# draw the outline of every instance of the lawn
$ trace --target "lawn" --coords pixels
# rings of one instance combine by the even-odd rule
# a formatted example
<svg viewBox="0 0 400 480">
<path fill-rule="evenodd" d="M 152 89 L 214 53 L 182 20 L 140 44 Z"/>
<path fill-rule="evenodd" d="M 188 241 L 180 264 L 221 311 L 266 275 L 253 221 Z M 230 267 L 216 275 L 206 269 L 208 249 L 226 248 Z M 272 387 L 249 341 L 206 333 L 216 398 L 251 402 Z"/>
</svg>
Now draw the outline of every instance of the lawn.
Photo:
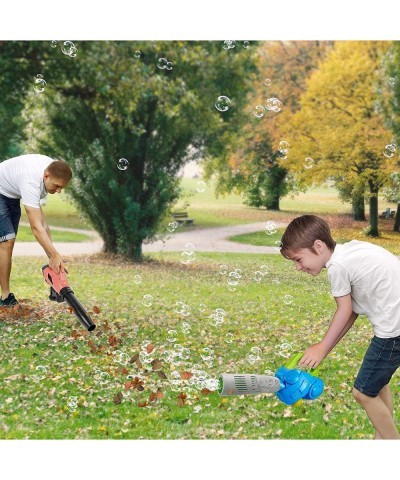
<svg viewBox="0 0 400 480">
<path fill-rule="evenodd" d="M 326 386 L 321 397 L 300 407 L 290 407 L 280 402 L 273 394 L 222 398 L 214 391 L 219 373 L 255 373 L 274 372 L 288 360 L 287 356 L 319 340 L 330 321 L 334 308 L 325 273 L 315 278 L 300 274 L 279 255 L 197 254 L 194 262 L 186 265 L 180 263 L 180 252 L 156 254 L 142 264 L 133 264 L 100 255 L 89 257 L 70 257 L 68 263 L 71 286 L 98 326 L 93 333 L 86 333 L 65 304 L 54 304 L 47 299 L 48 289 L 40 273 L 40 260 L 15 257 L 12 278 L 15 292 L 23 305 L 13 312 L 0 312 L 0 439 L 354 439 L 371 438 L 373 433 L 365 414 L 351 396 L 352 383 L 372 332 L 370 325 L 364 317 L 360 317 L 353 328 L 321 366 L 320 375 Z M 255 346 L 260 349 L 256 359 L 250 357 Z M 398 388 L 400 378 L 396 374 L 392 384 Z"/>
<path fill-rule="evenodd" d="M 91 236 L 82 234 L 81 233 L 58 230 L 55 228 L 51 228 L 52 238 L 54 242 L 74 242 L 91 241 Z M 18 242 L 35 242 L 36 240 L 32 232 L 30 227 L 20 225 L 18 231 L 17 238 Z"/>
</svg>

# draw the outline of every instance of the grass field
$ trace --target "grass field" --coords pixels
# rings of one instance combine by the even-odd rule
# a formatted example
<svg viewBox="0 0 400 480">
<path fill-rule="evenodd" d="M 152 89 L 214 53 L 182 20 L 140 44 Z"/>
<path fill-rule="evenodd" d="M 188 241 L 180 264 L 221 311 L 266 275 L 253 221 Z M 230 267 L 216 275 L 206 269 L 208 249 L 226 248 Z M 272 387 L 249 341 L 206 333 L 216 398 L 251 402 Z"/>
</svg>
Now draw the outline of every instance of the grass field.
<svg viewBox="0 0 400 480">
<path fill-rule="evenodd" d="M 55 228 L 51 228 L 52 238 L 54 242 L 75 242 L 90 241 L 91 237 L 80 233 L 58 230 Z M 36 239 L 33 234 L 30 227 L 20 225 L 18 231 L 17 238 L 19 242 L 36 242 Z"/>
<path fill-rule="evenodd" d="M 48 290 L 40 274 L 41 263 L 38 259 L 15 258 L 12 279 L 18 298 L 23 299 L 20 309 L 0 313 L 0 438 L 7 439 L 254 439 L 356 439 L 371 438 L 373 432 L 364 413 L 351 396 L 352 383 L 372 332 L 366 318 L 360 317 L 353 328 L 322 365 L 320 375 L 327 386 L 321 397 L 300 407 L 290 407 L 278 401 L 273 394 L 221 398 L 214 390 L 219 373 L 255 373 L 274 372 L 288 360 L 287 356 L 319 340 L 330 321 L 334 308 L 325 274 L 314 278 L 296 272 L 291 264 L 277 255 L 197 254 L 193 264 L 182 265 L 177 254 L 159 254 L 141 264 L 132 264 L 101 256 L 69 258 L 69 277 L 73 290 L 99 327 L 91 334 L 85 332 L 65 304 L 55 304 L 47 300 Z M 227 282 L 230 272 L 241 269 L 241 277 L 235 291 Z M 254 347 L 260 348 L 254 358 L 250 356 Z M 397 374 L 392 383 L 398 389 L 399 379 Z M 142 364 L 137 363 L 134 356 L 139 353 Z M 216 317 L 217 307 L 226 312 Z"/>
</svg>

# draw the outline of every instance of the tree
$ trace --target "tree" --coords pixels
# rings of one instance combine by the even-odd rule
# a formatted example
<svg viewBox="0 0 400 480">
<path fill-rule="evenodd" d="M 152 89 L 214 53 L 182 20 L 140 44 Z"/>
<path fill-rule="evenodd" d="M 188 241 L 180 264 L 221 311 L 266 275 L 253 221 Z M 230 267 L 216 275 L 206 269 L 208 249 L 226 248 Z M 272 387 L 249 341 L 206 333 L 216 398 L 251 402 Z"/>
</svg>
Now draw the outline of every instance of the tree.
<svg viewBox="0 0 400 480">
<path fill-rule="evenodd" d="M 305 80 L 317 66 L 326 53 L 332 47 L 332 42 L 281 41 L 277 42 L 263 42 L 258 49 L 258 75 L 254 93 L 250 93 L 246 110 L 247 122 L 240 137 L 232 146 L 228 169 L 224 160 L 218 157 L 206 163 L 206 172 L 209 176 L 218 171 L 217 193 L 226 193 L 234 190 L 244 194 L 246 203 L 259 208 L 263 207 L 269 210 L 279 210 L 280 199 L 291 191 L 298 191 L 299 187 L 280 160 L 286 155 L 281 152 L 279 145 L 282 138 L 281 125 L 285 124 L 292 113 L 298 109 L 298 101 L 305 87 Z M 268 102 L 267 99 L 277 99 L 282 103 L 281 112 L 279 102 Z M 276 107 L 272 110 L 265 108 L 266 105 Z"/>
<path fill-rule="evenodd" d="M 223 155 L 233 133 L 240 128 L 242 104 L 251 82 L 251 75 L 255 69 L 252 52 L 245 49 L 227 56 L 220 42 L 80 42 L 75 58 L 63 54 L 57 49 L 49 56 L 50 45 L 42 44 L 35 54 L 42 57 L 42 73 L 47 82 L 46 90 L 38 96 L 27 95 L 24 116 L 29 126 L 27 131 L 29 145 L 40 147 L 40 151 L 56 158 L 63 158 L 71 164 L 74 174 L 70 189 L 71 197 L 104 240 L 106 252 L 123 254 L 134 259 L 141 259 L 143 240 L 154 236 L 167 211 L 179 197 L 179 180 L 177 176 L 182 166 L 200 152 Z M 217 111 L 215 104 L 219 96 L 230 97 L 223 105 Z M 122 168 L 117 167 L 121 158 Z"/>
<path fill-rule="evenodd" d="M 290 120 L 286 126 L 286 130 L 291 146 L 290 153 L 284 163 L 289 170 L 296 173 L 298 180 L 305 184 L 319 183 L 329 178 L 334 180 L 339 188 L 349 189 L 352 184 L 354 192 L 360 192 L 369 189 L 370 214 L 369 235 L 378 236 L 378 191 L 387 183 L 394 161 L 383 154 L 385 144 L 391 136 L 391 131 L 384 127 L 383 117 L 376 107 L 377 91 L 382 59 L 391 42 L 338 42 L 317 71 L 309 79 L 306 91 L 301 99 L 301 108 Z"/>
</svg>

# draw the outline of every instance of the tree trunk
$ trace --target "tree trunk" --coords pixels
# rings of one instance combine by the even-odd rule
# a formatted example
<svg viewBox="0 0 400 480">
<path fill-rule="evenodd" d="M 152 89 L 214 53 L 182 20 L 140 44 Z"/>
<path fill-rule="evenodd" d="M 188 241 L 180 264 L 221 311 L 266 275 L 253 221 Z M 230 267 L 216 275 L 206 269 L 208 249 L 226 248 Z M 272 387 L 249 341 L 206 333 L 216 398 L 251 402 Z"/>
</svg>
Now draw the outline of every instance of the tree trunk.
<svg viewBox="0 0 400 480">
<path fill-rule="evenodd" d="M 399 232 L 400 232 L 400 202 L 399 200 L 397 207 L 396 215 L 395 216 L 395 222 L 393 230 Z"/>
<path fill-rule="evenodd" d="M 365 212 L 365 208 L 364 195 L 358 196 L 358 195 L 352 197 L 352 212 L 354 216 L 354 220 L 359 221 L 365 221 L 366 219 Z"/>
<path fill-rule="evenodd" d="M 374 187 L 372 183 L 370 183 L 370 193 L 371 191 L 370 200 L 370 226 L 369 230 L 368 235 L 374 237 L 379 237 L 378 224 L 378 188 Z"/>
<path fill-rule="evenodd" d="M 267 210 L 275 210 L 279 211 L 280 209 L 280 204 L 279 206 L 280 200 L 279 194 L 276 194 L 278 195 L 274 198 L 270 199 L 269 200 L 266 206 Z"/>
</svg>

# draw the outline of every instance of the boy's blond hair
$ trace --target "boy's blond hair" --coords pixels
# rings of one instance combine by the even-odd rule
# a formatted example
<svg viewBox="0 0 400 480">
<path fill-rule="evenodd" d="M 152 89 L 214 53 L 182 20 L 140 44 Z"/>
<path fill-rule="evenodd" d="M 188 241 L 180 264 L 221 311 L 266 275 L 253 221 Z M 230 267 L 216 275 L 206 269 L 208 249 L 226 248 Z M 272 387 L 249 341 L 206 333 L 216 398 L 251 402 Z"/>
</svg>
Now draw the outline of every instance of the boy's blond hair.
<svg viewBox="0 0 400 480">
<path fill-rule="evenodd" d="M 320 240 L 324 242 L 330 250 L 334 251 L 336 243 L 332 238 L 329 225 L 322 219 L 314 215 L 304 215 L 294 219 L 287 227 L 281 239 L 281 248 L 280 253 L 289 260 L 288 253 L 303 248 L 311 249 L 315 253 L 317 253 L 313 247 L 315 240 Z"/>
</svg>

